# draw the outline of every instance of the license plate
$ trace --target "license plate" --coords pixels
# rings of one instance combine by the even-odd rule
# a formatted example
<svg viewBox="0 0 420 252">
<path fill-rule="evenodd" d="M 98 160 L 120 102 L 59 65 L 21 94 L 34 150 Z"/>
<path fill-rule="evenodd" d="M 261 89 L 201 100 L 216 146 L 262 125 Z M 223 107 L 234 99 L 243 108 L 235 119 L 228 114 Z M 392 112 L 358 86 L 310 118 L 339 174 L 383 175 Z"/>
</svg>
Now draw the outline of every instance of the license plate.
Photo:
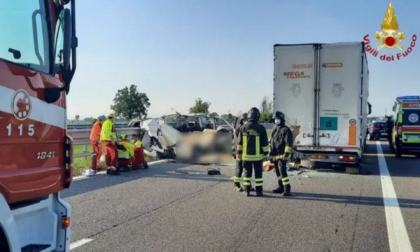
<svg viewBox="0 0 420 252">
<path fill-rule="evenodd" d="M 405 135 L 405 138 L 408 139 L 419 139 L 420 137 L 420 135 Z"/>
<path fill-rule="evenodd" d="M 381 135 L 387 135 L 387 133 L 383 133 L 385 132 L 381 133 Z"/>
<path fill-rule="evenodd" d="M 324 159 L 325 157 L 325 155 L 319 154 L 311 154 L 310 153 L 309 158 L 316 159 Z"/>
</svg>

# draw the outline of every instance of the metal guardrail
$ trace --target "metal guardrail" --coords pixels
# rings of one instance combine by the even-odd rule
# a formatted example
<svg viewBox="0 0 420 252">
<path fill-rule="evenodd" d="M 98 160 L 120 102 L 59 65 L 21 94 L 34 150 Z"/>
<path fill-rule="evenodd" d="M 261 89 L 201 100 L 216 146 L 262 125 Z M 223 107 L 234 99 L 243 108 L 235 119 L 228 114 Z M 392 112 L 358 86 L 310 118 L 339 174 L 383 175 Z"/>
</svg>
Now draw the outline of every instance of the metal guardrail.
<svg viewBox="0 0 420 252">
<path fill-rule="evenodd" d="M 86 157 L 86 158 L 91 156 L 92 152 L 88 150 L 88 146 L 92 143 L 90 143 L 91 125 L 89 125 L 89 128 L 83 129 L 68 129 L 67 134 L 73 139 L 74 143 L 74 145 L 82 145 L 84 150 L 80 153 L 73 154 L 75 158 Z M 117 134 L 120 135 L 124 133 L 128 135 L 141 133 L 140 132 L 141 128 L 137 127 L 132 127 L 128 128 L 116 128 Z M 275 125 L 271 123 L 263 123 L 262 125 L 267 129 L 272 129 Z M 103 153 L 105 152 L 105 148 L 103 147 Z"/>
<path fill-rule="evenodd" d="M 83 152 L 74 154 L 75 159 L 76 158 L 85 157 L 89 157 L 93 154 L 88 150 L 88 146 L 91 144 L 89 138 L 90 140 L 91 129 L 74 129 L 72 130 L 68 130 L 67 133 L 73 139 L 74 143 L 74 145 L 83 145 Z M 133 127 L 131 128 L 117 128 L 116 130 L 118 135 L 120 135 L 124 133 L 128 135 L 141 133 L 140 132 L 140 128 Z M 103 153 L 105 152 L 105 148 L 103 148 Z"/>
</svg>

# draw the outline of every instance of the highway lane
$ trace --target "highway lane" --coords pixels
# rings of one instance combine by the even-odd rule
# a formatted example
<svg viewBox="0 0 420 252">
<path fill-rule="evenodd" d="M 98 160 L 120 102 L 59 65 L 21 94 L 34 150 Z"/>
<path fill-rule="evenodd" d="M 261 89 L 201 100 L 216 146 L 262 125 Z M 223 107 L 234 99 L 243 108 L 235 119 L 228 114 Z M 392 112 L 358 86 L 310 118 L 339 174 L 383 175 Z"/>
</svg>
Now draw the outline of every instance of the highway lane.
<svg viewBox="0 0 420 252">
<path fill-rule="evenodd" d="M 232 186 L 233 166 L 220 166 L 222 176 L 205 176 L 207 166 L 203 166 L 172 163 L 151 166 L 149 170 L 132 171 L 124 176 L 116 177 L 99 176 L 74 182 L 71 189 L 64 191 L 62 195 L 73 207 L 72 240 L 73 245 L 84 239 L 89 242 L 71 251 L 290 251 L 390 251 L 387 227 L 376 145 L 370 142 L 361 168 L 362 175 L 352 175 L 339 172 L 324 171 L 290 172 L 293 197 L 286 198 L 269 192 L 276 187 L 276 178 L 274 172 L 264 173 L 265 198 L 247 197 L 234 191 Z M 420 232 L 418 185 L 417 178 L 420 173 L 417 168 L 420 160 L 411 158 L 398 160 L 393 157 L 385 157 L 390 172 L 414 252 L 420 250 L 419 238 Z M 388 150 L 385 143 L 382 146 L 385 156 Z"/>
<path fill-rule="evenodd" d="M 410 155 L 406 155 L 401 158 L 396 158 L 390 151 L 389 146 L 384 143 L 383 145 L 384 153 L 386 153 L 386 159 L 395 189 L 401 205 L 402 203 L 404 206 L 401 210 L 410 240 L 414 251 L 420 251 L 420 175 L 420 160 L 414 156 Z"/>
</svg>

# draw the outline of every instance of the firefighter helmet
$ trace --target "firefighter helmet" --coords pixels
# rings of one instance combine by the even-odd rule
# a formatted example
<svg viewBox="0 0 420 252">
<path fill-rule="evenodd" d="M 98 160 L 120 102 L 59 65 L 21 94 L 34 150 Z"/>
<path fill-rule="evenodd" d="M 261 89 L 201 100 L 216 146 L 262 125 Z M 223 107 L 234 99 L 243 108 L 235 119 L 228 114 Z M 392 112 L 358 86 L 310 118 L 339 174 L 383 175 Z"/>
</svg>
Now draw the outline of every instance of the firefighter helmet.
<svg viewBox="0 0 420 252">
<path fill-rule="evenodd" d="M 247 113 L 243 113 L 240 117 L 239 121 L 240 125 L 243 125 L 244 124 L 246 119 L 247 119 L 248 115 Z"/>
<path fill-rule="evenodd" d="M 254 121 L 258 122 L 260 118 L 260 110 L 259 112 L 258 108 L 254 107 L 250 109 L 248 113 L 248 120 L 250 121 Z"/>
<path fill-rule="evenodd" d="M 273 116 L 273 119 L 281 119 L 279 120 L 283 121 L 285 120 L 285 116 L 282 112 L 278 111 L 277 110 Z"/>
</svg>

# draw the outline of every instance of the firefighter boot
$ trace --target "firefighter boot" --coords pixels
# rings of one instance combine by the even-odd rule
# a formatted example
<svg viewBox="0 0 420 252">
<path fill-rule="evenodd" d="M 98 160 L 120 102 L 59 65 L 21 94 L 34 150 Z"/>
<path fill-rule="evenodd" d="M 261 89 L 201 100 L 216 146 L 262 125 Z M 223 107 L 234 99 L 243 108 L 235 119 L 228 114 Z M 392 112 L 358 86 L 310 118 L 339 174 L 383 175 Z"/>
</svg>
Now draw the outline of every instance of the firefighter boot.
<svg viewBox="0 0 420 252">
<path fill-rule="evenodd" d="M 290 194 L 291 187 L 290 184 L 285 186 L 285 191 L 283 195 L 284 196 L 291 196 L 291 192 Z"/>
<path fill-rule="evenodd" d="M 250 196 L 251 188 L 250 186 L 246 186 L 244 192 L 244 193 L 248 198 Z"/>
<path fill-rule="evenodd" d="M 240 183 L 236 182 L 235 181 L 234 186 L 235 190 L 238 192 L 242 192 L 243 190 L 241 186 L 240 187 Z"/>
<path fill-rule="evenodd" d="M 272 191 L 273 193 L 280 194 L 284 193 L 284 187 L 281 181 L 278 181 L 278 188 Z"/>
<path fill-rule="evenodd" d="M 263 191 L 262 186 L 257 186 L 256 189 L 256 196 L 259 197 L 263 197 Z"/>
</svg>

